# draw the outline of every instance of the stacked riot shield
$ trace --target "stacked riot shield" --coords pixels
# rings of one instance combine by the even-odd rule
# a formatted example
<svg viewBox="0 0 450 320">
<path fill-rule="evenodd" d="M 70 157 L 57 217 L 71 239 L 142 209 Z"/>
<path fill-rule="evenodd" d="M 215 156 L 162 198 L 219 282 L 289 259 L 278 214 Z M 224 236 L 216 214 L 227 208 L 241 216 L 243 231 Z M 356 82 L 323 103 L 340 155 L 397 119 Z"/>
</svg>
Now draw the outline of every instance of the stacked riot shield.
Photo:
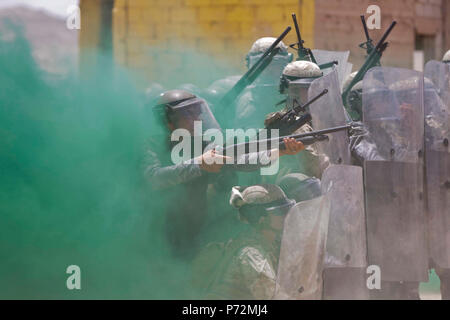
<svg viewBox="0 0 450 320">
<path fill-rule="evenodd" d="M 341 97 L 337 70 L 335 69 L 330 73 L 313 81 L 308 91 L 308 100 L 316 96 L 326 88 L 329 92 L 320 99 L 315 102 L 309 107 L 312 118 L 312 123 L 314 130 L 318 130 L 345 125 L 347 121 L 346 120 L 345 112 Z M 318 145 L 319 152 L 327 158 L 321 162 L 332 164 L 351 164 L 351 158 L 349 148 L 349 143 L 348 134 L 343 131 L 329 135 L 329 142 Z"/>
<path fill-rule="evenodd" d="M 365 299 L 369 297 L 365 283 L 365 274 L 367 263 L 363 183 L 362 169 L 351 165 L 348 133 L 343 131 L 332 135 L 327 143 L 323 143 L 318 146 L 321 156 L 324 160 L 321 166 L 326 167 L 322 175 L 322 192 L 328 195 L 330 203 L 330 213 L 323 278 L 324 283 L 323 292 L 323 299 Z M 332 72 L 313 82 L 307 95 L 312 96 L 324 89 L 328 89 L 329 93 L 310 106 L 314 130 L 346 124 L 345 112 L 340 95 L 340 89 L 337 70 L 335 68 Z"/>
<path fill-rule="evenodd" d="M 322 178 L 322 193 L 327 194 L 330 202 L 330 214 L 323 277 L 324 284 L 323 299 L 368 299 L 369 295 L 366 283 L 367 253 L 366 244 L 366 228 L 364 206 L 364 199 L 363 176 L 361 167 L 346 165 L 331 165 L 324 172 Z"/>
<path fill-rule="evenodd" d="M 330 208 L 327 194 L 313 199 L 300 202 L 291 208 L 285 219 L 280 252 L 276 285 L 275 299 L 288 300 L 321 299 L 323 283 L 322 278 L 324 256 L 328 226 L 329 212 Z"/>
<path fill-rule="evenodd" d="M 381 267 L 381 281 L 396 282 L 410 281 L 415 282 L 427 281 L 428 257 L 426 239 L 426 223 L 423 188 L 423 82 L 423 73 L 405 69 L 376 67 L 368 71 L 363 81 L 363 122 L 369 133 L 369 138 L 375 150 L 368 153 L 374 157 L 364 158 L 364 174 L 368 247 L 368 264 Z"/>
<path fill-rule="evenodd" d="M 431 61 L 426 64 L 425 71 L 426 84 L 424 93 L 425 121 L 425 152 L 426 174 L 427 200 L 428 226 L 430 256 L 435 264 L 441 268 L 450 269 L 450 149 L 449 145 L 450 135 L 450 65 L 436 61 Z"/>
</svg>

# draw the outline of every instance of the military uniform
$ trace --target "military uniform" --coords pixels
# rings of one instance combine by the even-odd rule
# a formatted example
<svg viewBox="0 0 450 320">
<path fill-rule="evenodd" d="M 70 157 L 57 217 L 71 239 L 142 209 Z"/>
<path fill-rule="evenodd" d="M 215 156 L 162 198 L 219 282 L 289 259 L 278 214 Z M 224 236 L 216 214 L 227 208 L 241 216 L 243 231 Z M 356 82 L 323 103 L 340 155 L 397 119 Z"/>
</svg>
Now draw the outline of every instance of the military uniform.
<svg viewBox="0 0 450 320">
<path fill-rule="evenodd" d="M 235 208 L 239 208 L 240 219 L 251 224 L 248 230 L 242 233 L 236 238 L 229 241 L 225 244 L 215 243 L 208 245 L 195 260 L 193 270 L 193 284 L 200 289 L 200 297 L 208 299 L 227 299 L 263 300 L 273 298 L 275 292 L 281 234 L 281 229 L 271 229 L 275 234 L 274 238 L 270 240 L 261 233 L 266 228 L 261 226 L 262 221 L 267 218 L 268 214 L 284 215 L 295 202 L 287 199 L 282 190 L 273 185 L 258 185 L 244 188 L 234 186 L 230 202 Z"/>
</svg>

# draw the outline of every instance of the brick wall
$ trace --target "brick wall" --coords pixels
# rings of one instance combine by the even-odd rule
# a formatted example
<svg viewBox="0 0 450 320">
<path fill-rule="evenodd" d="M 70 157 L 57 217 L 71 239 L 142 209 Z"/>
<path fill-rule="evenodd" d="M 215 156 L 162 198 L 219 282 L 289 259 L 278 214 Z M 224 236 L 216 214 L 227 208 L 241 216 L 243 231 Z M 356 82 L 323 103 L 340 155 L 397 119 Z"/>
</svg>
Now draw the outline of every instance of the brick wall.
<svg viewBox="0 0 450 320">
<path fill-rule="evenodd" d="M 295 12 L 299 20 L 303 38 L 307 41 L 308 45 L 313 46 L 314 9 L 314 0 L 156 0 L 116 0 L 113 15 L 113 21 L 114 29 L 113 33 L 115 57 L 122 64 L 146 74 L 158 73 L 162 63 L 174 67 L 181 62 L 180 57 L 180 47 L 186 47 L 212 56 L 219 61 L 229 64 L 231 68 L 245 71 L 245 65 L 244 58 L 255 39 L 265 36 L 278 36 L 288 25 L 292 25 L 291 14 Z M 295 41 L 295 33 L 293 29 L 285 39 L 286 45 Z M 155 49 L 162 54 L 149 54 L 147 48 Z"/>
<path fill-rule="evenodd" d="M 118 62 L 151 78 L 167 71 L 167 65 L 175 69 L 182 63 L 181 56 L 184 48 L 189 48 L 213 57 L 235 71 L 243 72 L 245 68 L 244 57 L 254 40 L 263 36 L 278 36 L 288 25 L 292 25 L 290 14 L 295 11 L 299 20 L 303 37 L 309 47 L 332 50 L 351 50 L 350 60 L 357 70 L 364 60 L 365 52 L 357 46 L 365 39 L 359 16 L 365 13 L 368 5 L 375 4 L 381 6 L 382 30 L 369 30 L 372 37 L 376 42 L 394 18 L 399 23 L 389 37 L 390 46 L 385 52 L 382 63 L 386 65 L 411 68 L 416 35 L 431 36 L 434 58 L 440 59 L 445 51 L 450 48 L 450 0 L 115 0 L 113 15 L 113 37 L 115 58 Z M 106 0 L 80 0 L 82 13 L 81 47 L 96 46 L 98 27 L 99 3 Z M 286 39 L 286 43 L 295 42 L 295 33 L 293 29 Z M 149 48 L 153 49 L 153 54 L 149 52 Z"/>
<path fill-rule="evenodd" d="M 445 25 L 443 12 L 444 2 L 450 2 L 447 0 L 327 0 L 316 0 L 315 44 L 317 48 L 333 50 L 351 50 L 350 60 L 355 64 L 354 71 L 364 62 L 365 51 L 357 47 L 359 43 L 363 42 L 365 38 L 359 16 L 365 13 L 368 5 L 375 4 L 381 7 L 381 30 L 369 30 L 373 40 L 377 42 L 394 18 L 398 23 L 388 39 L 390 46 L 385 52 L 382 62 L 384 65 L 411 68 L 413 63 L 413 55 L 416 35 L 435 36 L 434 47 L 434 59 L 440 59 L 444 51 L 450 44 L 445 38 L 445 33 L 450 31 Z"/>
</svg>

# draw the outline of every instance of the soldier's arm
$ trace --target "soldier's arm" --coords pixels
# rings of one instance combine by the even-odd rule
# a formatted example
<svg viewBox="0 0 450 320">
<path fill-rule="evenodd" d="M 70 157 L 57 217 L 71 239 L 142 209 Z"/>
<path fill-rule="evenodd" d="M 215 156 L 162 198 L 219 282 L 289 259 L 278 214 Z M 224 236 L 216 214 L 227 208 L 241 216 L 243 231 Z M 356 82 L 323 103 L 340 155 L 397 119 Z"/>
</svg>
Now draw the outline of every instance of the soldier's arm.
<svg viewBox="0 0 450 320">
<path fill-rule="evenodd" d="M 145 154 L 144 167 L 144 172 L 145 178 L 149 183 L 153 189 L 158 190 L 171 187 L 188 182 L 201 176 L 203 172 L 198 164 L 193 159 L 182 163 L 170 166 L 163 166 L 156 153 L 152 150 L 148 149 Z"/>
</svg>

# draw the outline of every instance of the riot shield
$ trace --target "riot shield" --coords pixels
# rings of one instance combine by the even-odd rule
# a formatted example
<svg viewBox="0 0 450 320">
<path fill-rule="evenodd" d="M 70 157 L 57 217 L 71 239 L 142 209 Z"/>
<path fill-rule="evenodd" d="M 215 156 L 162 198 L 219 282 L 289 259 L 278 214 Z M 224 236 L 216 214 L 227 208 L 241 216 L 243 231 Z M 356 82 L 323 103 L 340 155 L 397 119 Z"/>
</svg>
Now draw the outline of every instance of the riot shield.
<svg viewBox="0 0 450 320">
<path fill-rule="evenodd" d="M 311 99 L 327 88 L 328 93 L 315 102 L 309 107 L 312 118 L 312 122 L 314 130 L 319 130 L 343 125 L 347 124 L 341 97 L 337 71 L 333 70 L 331 73 L 313 81 L 308 91 L 308 99 Z M 328 157 L 325 161 L 331 164 L 351 164 L 351 160 L 349 146 L 349 138 L 345 131 L 329 134 L 329 141 L 317 145 L 320 154 Z"/>
<path fill-rule="evenodd" d="M 317 49 L 313 49 L 312 51 L 315 58 L 318 64 L 319 65 L 328 63 L 333 61 L 337 61 L 338 63 L 336 66 L 338 74 L 339 86 L 340 90 L 342 85 L 349 73 L 348 60 L 350 52 L 348 51 L 330 51 Z M 332 68 L 328 68 L 323 70 L 324 75 L 331 73 L 333 70 Z M 351 72 L 351 67 L 350 70 Z"/>
<path fill-rule="evenodd" d="M 426 224 L 423 195 L 423 73 L 405 69 L 374 67 L 366 74 L 363 84 L 363 121 L 376 148 L 376 157 L 372 159 L 364 159 L 364 172 L 368 250 L 368 264 L 380 266 L 382 281 L 427 281 L 428 258 L 426 240 Z"/>
<path fill-rule="evenodd" d="M 425 77 L 431 81 L 430 86 L 426 85 L 424 94 L 425 120 L 425 152 L 427 197 L 428 227 L 430 256 L 437 265 L 442 268 L 450 268 L 450 149 L 449 145 L 450 135 L 450 65 L 436 61 L 429 61 L 425 67 Z"/>
<path fill-rule="evenodd" d="M 325 170 L 322 176 L 322 192 L 327 193 L 330 201 L 330 213 L 323 278 L 324 284 L 324 299 L 369 299 L 366 283 L 367 252 L 366 247 L 366 229 L 364 207 L 364 190 L 362 167 L 343 165 L 332 165 Z"/>
<path fill-rule="evenodd" d="M 322 278 L 323 264 L 328 226 L 329 212 L 330 207 L 327 194 L 313 199 L 297 203 L 289 212 L 285 218 L 279 260 L 275 294 L 274 298 L 283 300 L 320 299 L 322 292 Z"/>
</svg>

